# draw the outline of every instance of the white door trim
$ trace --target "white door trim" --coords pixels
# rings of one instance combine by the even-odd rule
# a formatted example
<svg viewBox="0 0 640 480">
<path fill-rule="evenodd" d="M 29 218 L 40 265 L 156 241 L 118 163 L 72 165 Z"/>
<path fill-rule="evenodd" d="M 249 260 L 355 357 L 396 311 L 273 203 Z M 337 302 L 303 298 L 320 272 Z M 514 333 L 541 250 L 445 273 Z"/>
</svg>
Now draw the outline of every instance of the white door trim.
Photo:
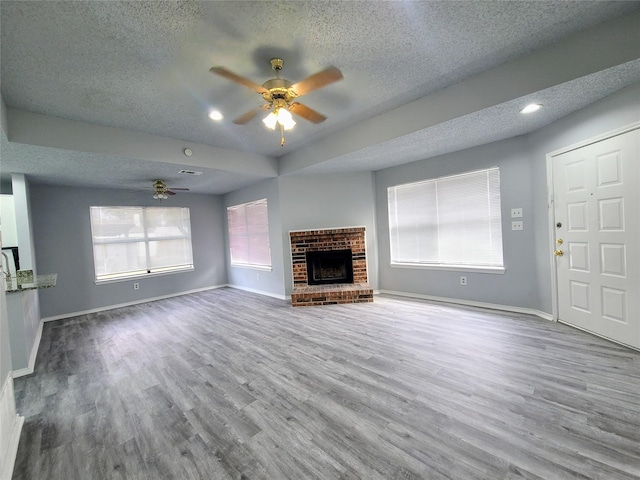
<svg viewBox="0 0 640 480">
<path fill-rule="evenodd" d="M 634 130 L 640 128 L 640 121 L 639 121 L 588 139 L 562 148 L 554 151 L 546 155 L 547 169 L 548 212 L 549 220 L 548 254 L 550 259 L 551 269 L 552 305 L 552 316 L 553 321 L 558 321 L 559 315 L 558 294 L 558 290 L 556 270 L 556 258 L 553 254 L 553 249 L 555 242 L 555 215 L 554 192 L 553 173 L 552 164 L 554 157 L 561 155 L 570 151 L 578 149 Z"/>
</svg>

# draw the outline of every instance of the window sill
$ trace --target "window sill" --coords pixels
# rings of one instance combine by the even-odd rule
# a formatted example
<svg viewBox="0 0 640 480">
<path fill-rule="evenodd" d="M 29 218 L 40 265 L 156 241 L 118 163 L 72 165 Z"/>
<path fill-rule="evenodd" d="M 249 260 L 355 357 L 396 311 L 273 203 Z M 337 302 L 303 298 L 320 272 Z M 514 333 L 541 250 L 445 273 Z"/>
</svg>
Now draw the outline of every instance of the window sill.
<svg viewBox="0 0 640 480">
<path fill-rule="evenodd" d="M 258 265 L 248 264 L 230 263 L 231 267 L 234 267 L 248 269 L 264 271 L 272 271 L 272 267 L 270 266 Z"/>
<path fill-rule="evenodd" d="M 182 268 L 156 272 L 135 274 L 131 275 L 117 277 L 115 278 L 95 280 L 94 283 L 97 285 L 105 284 L 122 282 L 127 281 L 138 279 L 154 277 L 188 272 L 194 271 L 194 267 L 190 267 L 186 268 Z"/>
<path fill-rule="evenodd" d="M 462 272 L 478 273 L 501 274 L 505 274 L 505 268 L 503 267 L 474 266 L 464 265 L 435 265 L 411 263 L 390 263 L 391 268 L 421 269 L 426 270 Z"/>
</svg>

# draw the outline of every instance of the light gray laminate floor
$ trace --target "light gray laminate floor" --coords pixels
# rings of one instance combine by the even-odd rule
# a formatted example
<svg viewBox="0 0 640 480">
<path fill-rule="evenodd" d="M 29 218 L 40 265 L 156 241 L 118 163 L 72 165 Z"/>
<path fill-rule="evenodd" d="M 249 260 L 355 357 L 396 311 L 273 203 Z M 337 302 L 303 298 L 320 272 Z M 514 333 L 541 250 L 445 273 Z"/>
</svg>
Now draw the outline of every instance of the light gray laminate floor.
<svg viewBox="0 0 640 480">
<path fill-rule="evenodd" d="M 492 479 L 640 479 L 640 354 L 569 327 L 528 316 L 462 308 L 383 296 L 368 304 L 292 308 L 288 302 L 226 288 L 47 323 L 44 328 L 34 375 L 15 380 L 18 409 L 26 417 L 13 479 L 236 479 Z"/>
</svg>

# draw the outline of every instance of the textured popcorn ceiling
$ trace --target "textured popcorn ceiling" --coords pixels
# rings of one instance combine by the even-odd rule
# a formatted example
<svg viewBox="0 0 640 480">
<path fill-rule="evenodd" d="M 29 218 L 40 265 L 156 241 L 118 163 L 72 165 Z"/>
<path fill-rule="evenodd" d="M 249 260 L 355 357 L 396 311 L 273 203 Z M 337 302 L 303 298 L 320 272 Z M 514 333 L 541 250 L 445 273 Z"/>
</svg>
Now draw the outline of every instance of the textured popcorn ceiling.
<svg viewBox="0 0 640 480">
<path fill-rule="evenodd" d="M 609 1 L 338 1 L 278 2 L 118 1 L 0 1 L 1 39 L 1 95 L 8 109 L 8 139 L 3 137 L 1 174 L 26 173 L 39 183 L 134 188 L 155 177 L 184 182 L 195 192 L 224 193 L 266 177 L 221 164 L 223 153 L 211 156 L 202 176 L 186 178 L 175 174 L 180 165 L 189 165 L 189 159 L 176 153 L 175 161 L 156 162 L 144 156 L 81 148 L 52 148 L 54 140 L 43 141 L 36 146 L 14 141 L 11 131 L 12 111 L 27 112 L 176 139 L 187 145 L 204 145 L 270 157 L 290 156 L 322 140 L 330 139 L 353 126 L 497 66 L 561 41 L 570 35 L 637 10 L 639 2 Z M 551 85 L 530 97 L 549 106 L 533 120 L 513 119 L 513 111 L 524 99 L 517 99 L 382 142 L 371 139 L 369 146 L 323 158 L 302 171 L 323 173 L 379 169 L 532 131 L 640 79 L 638 62 L 630 62 L 559 85 Z M 260 84 L 272 77 L 269 58 L 284 58 L 283 77 L 294 82 L 331 65 L 341 68 L 345 79 L 301 98 L 302 102 L 328 116 L 328 120 L 316 126 L 300 118 L 281 149 L 278 134 L 265 129 L 258 118 L 245 126 L 234 126 L 230 120 L 262 103 L 258 94 L 208 72 L 210 66 L 221 65 Z M 215 123 L 207 118 L 207 111 L 214 106 L 226 116 L 223 122 Z"/>
<path fill-rule="evenodd" d="M 323 162 L 307 168 L 300 172 L 306 174 L 378 170 L 496 141 L 528 133 L 564 116 L 563 112 L 578 110 L 592 103 L 593 98 L 601 98 L 614 92 L 640 78 L 640 59 L 584 78 L 547 89 L 528 96 L 468 115 L 407 135 L 399 137 L 385 143 L 386 149 L 381 152 L 377 146 L 370 147 Z M 526 116 L 518 113 L 521 107 L 530 103 L 539 103 L 556 106 L 553 112 L 535 116 Z M 505 122 L 505 118 L 511 118 L 511 122 Z"/>
</svg>

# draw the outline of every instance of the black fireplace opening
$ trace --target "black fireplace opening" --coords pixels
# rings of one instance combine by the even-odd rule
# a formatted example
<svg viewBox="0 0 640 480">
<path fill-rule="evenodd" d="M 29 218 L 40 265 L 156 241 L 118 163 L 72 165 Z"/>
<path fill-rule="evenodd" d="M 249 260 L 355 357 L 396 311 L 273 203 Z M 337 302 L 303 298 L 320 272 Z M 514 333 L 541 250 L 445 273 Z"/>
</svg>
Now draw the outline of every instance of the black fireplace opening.
<svg viewBox="0 0 640 480">
<path fill-rule="evenodd" d="M 317 251 L 306 252 L 307 274 L 308 284 L 313 285 L 342 283 L 353 283 L 353 270 L 352 251 L 349 249 L 345 250 Z"/>
</svg>

